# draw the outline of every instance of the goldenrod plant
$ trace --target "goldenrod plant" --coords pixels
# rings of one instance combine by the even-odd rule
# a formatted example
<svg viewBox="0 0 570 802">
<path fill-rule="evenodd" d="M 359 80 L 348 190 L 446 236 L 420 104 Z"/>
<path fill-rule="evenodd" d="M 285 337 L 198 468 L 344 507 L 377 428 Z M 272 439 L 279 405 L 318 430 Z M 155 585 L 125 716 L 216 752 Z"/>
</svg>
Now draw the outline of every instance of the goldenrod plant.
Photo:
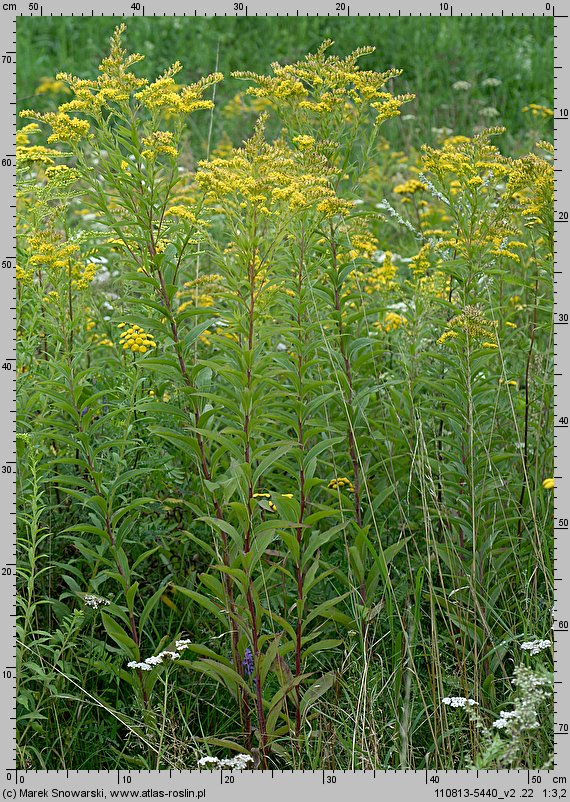
<svg viewBox="0 0 570 802">
<path fill-rule="evenodd" d="M 534 151 L 507 156 L 499 149 L 502 127 L 446 135 L 420 152 L 393 152 L 383 134 L 415 96 L 392 93 L 401 71 L 366 69 L 371 46 L 337 57 L 330 39 L 294 64 L 273 63 L 270 74 L 214 72 L 189 83 L 178 60 L 153 81 L 140 76 L 141 54 L 127 54 L 120 24 L 95 79 L 60 72 L 53 81 L 62 103 L 50 110 L 24 109 L 18 136 L 18 371 L 20 607 L 19 632 L 19 761 L 25 767 L 369 768 L 540 767 L 550 760 L 548 665 L 552 605 L 552 335 L 553 167 L 547 129 Z M 233 105 L 255 101 L 256 118 L 244 142 L 212 141 L 216 93 L 225 80 L 244 88 Z M 92 738 L 110 737 L 107 753 L 74 758 L 83 706 L 91 710 Z M 539 643 L 543 668 L 530 674 L 520 656 L 530 643 Z M 203 130 L 204 153 L 190 150 L 188 131 Z M 466 707 L 469 716 L 451 718 L 449 707 Z M 532 117 L 545 125 L 546 116 L 531 104 Z"/>
</svg>

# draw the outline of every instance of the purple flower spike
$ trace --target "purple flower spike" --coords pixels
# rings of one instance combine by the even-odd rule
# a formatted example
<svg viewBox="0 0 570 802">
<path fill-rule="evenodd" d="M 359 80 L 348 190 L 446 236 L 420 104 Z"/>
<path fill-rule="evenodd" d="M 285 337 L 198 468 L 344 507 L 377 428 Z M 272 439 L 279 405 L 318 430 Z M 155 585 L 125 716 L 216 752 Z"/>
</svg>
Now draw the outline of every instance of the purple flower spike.
<svg viewBox="0 0 570 802">
<path fill-rule="evenodd" d="M 254 665 L 253 654 L 250 648 L 248 646 L 245 650 L 244 657 L 242 663 L 245 670 L 246 676 L 249 678 L 252 674 L 254 670 Z"/>
</svg>

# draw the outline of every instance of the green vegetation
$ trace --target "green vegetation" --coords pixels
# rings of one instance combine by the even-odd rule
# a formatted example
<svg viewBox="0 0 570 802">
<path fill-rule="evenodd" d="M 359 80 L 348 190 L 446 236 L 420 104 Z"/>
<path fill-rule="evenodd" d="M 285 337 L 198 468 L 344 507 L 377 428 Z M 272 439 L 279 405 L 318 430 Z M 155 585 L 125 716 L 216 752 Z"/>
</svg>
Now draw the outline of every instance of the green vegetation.
<svg viewBox="0 0 570 802">
<path fill-rule="evenodd" d="M 404 71 L 398 82 L 398 91 L 414 92 L 418 98 L 403 113 L 414 117 L 396 121 L 382 133 L 398 148 L 437 142 L 433 129 L 451 128 L 454 133 L 470 135 L 477 125 L 505 125 L 508 139 L 523 139 L 522 147 L 528 147 L 529 123 L 521 109 L 531 102 L 553 107 L 553 27 L 551 18 L 497 18 L 490 23 L 486 18 L 249 18 L 229 17 L 225 18 L 137 18 L 127 19 L 131 49 L 146 54 L 140 73 L 150 79 L 170 65 L 174 53 L 184 65 L 183 79 L 192 81 L 217 69 L 229 78 L 217 87 L 218 99 L 214 122 L 218 133 L 227 129 L 228 119 L 218 112 L 244 87 L 228 76 L 235 70 L 269 71 L 271 62 L 290 63 L 315 50 L 327 38 L 335 40 L 335 52 L 346 53 L 362 42 L 376 46 L 376 53 L 367 58 L 367 68 L 383 71 L 394 66 Z M 115 19 L 25 18 L 18 19 L 18 98 L 20 107 L 48 108 L 53 101 L 49 95 L 34 96 L 42 78 L 53 78 L 58 71 L 68 71 L 85 78 L 93 75 L 105 51 L 105 43 L 117 23 Z M 190 123 L 198 142 L 203 143 L 206 127 Z M 250 133 L 244 125 L 234 132 L 235 146 Z M 458 80 L 472 85 L 468 91 L 452 88 Z M 488 78 L 502 81 L 498 86 L 483 84 Z M 499 115 L 488 117 L 488 108 L 495 108 Z"/>
<path fill-rule="evenodd" d="M 115 30 L 106 54 L 113 21 L 68 18 L 19 22 L 18 241 L 18 751 L 20 767 L 31 768 L 421 768 L 546 768 L 552 765 L 553 451 L 552 317 L 553 196 L 550 21 L 545 19 L 375 20 L 333 20 L 278 20 L 135 19 Z"/>
</svg>

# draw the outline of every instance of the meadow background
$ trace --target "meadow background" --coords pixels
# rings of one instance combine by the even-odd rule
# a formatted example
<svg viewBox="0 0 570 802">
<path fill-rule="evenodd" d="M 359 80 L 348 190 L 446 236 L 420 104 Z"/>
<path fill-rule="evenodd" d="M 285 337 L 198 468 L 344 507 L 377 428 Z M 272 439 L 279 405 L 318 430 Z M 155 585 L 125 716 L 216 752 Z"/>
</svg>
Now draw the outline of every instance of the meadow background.
<svg viewBox="0 0 570 802">
<path fill-rule="evenodd" d="M 363 43 L 375 45 L 377 51 L 366 59 L 367 68 L 383 71 L 395 67 L 404 71 L 398 82 L 398 92 L 415 92 L 416 100 L 406 108 L 404 114 L 415 119 L 397 120 L 382 133 L 395 147 L 436 143 L 438 135 L 432 130 L 450 127 L 456 133 L 470 133 L 478 125 L 506 125 L 507 135 L 518 147 L 524 147 L 532 132 L 523 108 L 532 102 L 553 108 L 553 28 L 548 18 L 495 19 L 491 25 L 486 18 L 461 19 L 445 18 L 374 19 L 364 18 L 226 18 L 169 19 L 129 18 L 129 43 L 133 51 L 146 54 L 139 73 L 149 78 L 161 72 L 171 62 L 173 52 L 183 63 L 188 81 L 218 70 L 227 76 L 235 69 L 266 73 L 272 62 L 290 63 L 315 50 L 326 39 L 334 39 L 337 53 L 347 53 Z M 62 18 L 23 18 L 18 21 L 18 44 L 21 49 L 17 65 L 18 109 L 29 106 L 32 97 L 34 108 L 50 108 L 49 84 L 42 85 L 42 78 L 53 78 L 58 71 L 71 72 L 81 77 L 91 76 L 105 53 L 107 41 L 117 21 L 113 18 L 88 19 Z M 229 78 L 217 87 L 219 111 L 244 87 L 237 81 Z M 228 129 L 228 119 L 217 113 L 213 121 L 218 134 Z M 453 89 L 457 81 L 471 83 L 469 91 Z M 204 146 L 204 125 L 193 134 Z M 487 78 L 499 78 L 500 86 L 484 86 Z M 489 117 L 483 110 L 493 107 L 499 114 Z M 245 138 L 250 130 L 239 131 Z M 37 96 L 38 87 L 45 97 Z"/>
<path fill-rule="evenodd" d="M 119 240 L 140 244 L 145 236 L 135 212 L 123 217 L 116 182 L 129 164 L 112 153 L 103 182 L 106 210 L 87 191 L 89 158 L 78 185 L 57 184 L 23 146 L 19 207 L 18 487 L 19 566 L 18 753 L 21 768 L 191 768 L 245 754 L 244 766 L 290 768 L 550 767 L 552 763 L 552 251 L 549 159 L 525 161 L 538 142 L 552 143 L 553 22 L 546 18 L 225 18 L 128 18 L 124 41 L 128 50 L 146 55 L 134 72 L 152 81 L 178 58 L 183 84 L 219 71 L 226 77 L 212 88 L 215 108 L 189 115 L 177 147 L 182 203 L 195 203 L 193 177 L 200 159 L 230 156 L 252 134 L 263 105 L 245 93 L 248 83 L 229 76 L 235 70 L 269 74 L 271 63 L 292 64 L 333 38 L 332 53 L 343 57 L 361 45 L 377 47 L 360 61 L 363 70 L 403 69 L 388 90 L 416 95 L 382 125 L 371 149 L 348 162 L 346 192 L 358 213 L 331 233 L 333 268 L 322 237 L 311 244 L 314 269 L 310 293 L 287 272 L 309 245 L 301 222 L 291 229 L 293 245 L 275 244 L 275 294 L 255 317 L 258 347 L 244 347 L 246 312 L 236 302 L 247 261 L 227 234 L 236 209 L 221 203 L 179 270 L 153 266 L 145 285 Z M 49 113 L 71 98 L 57 72 L 93 79 L 119 19 L 19 18 L 17 33 L 17 109 Z M 77 238 L 81 257 L 62 285 L 61 256 L 42 257 L 51 234 L 57 251 Z M 466 153 L 485 178 L 473 185 L 439 167 L 448 157 L 461 161 Z M 290 125 L 277 114 L 269 116 L 264 135 L 270 142 Z M 243 465 L 239 460 L 245 408 L 254 419 Z M 121 354 L 137 325 L 148 353 Z M 158 196 L 173 204 L 162 169 L 153 173 Z M 465 142 L 489 126 L 505 126 L 501 136 Z M 253 526 L 262 548 L 251 558 L 249 536 Z M 172 229 L 170 246 L 183 236 L 183 218 Z M 305 521 L 307 541 L 297 538 L 293 521 Z M 508 202 L 502 200 L 508 181 L 519 182 Z M 210 277 L 223 270 L 226 295 Z M 506 171 L 488 179 L 488 162 Z M 139 661 L 161 654 L 151 671 Z M 180 648 L 176 666 L 163 655 Z M 167 290 L 154 285 L 163 268 Z M 198 409 L 203 424 L 187 425 Z M 303 651 L 295 628 L 302 619 Z"/>
</svg>

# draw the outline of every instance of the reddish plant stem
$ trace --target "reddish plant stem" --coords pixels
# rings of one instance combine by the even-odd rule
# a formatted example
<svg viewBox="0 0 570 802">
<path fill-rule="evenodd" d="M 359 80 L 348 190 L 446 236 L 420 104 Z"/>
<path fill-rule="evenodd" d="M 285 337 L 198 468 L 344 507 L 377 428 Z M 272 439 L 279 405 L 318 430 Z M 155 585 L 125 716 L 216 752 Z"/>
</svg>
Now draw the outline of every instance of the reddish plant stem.
<svg viewBox="0 0 570 802">
<path fill-rule="evenodd" d="M 182 351 L 178 329 L 166 288 L 163 273 L 159 270 L 157 274 L 160 285 L 160 296 L 167 313 L 180 371 L 184 382 L 187 387 L 194 389 L 194 385 L 188 371 Z M 239 674 L 243 676 L 243 667 L 239 658 L 238 641 L 237 616 L 231 578 L 228 574 L 223 573 L 223 583 L 228 602 L 232 627 L 232 655 L 235 667 Z M 194 421 L 196 429 L 196 438 L 200 455 L 200 465 L 203 477 L 207 481 L 211 481 L 211 473 L 202 436 L 198 430 L 200 422 L 200 409 L 196 402 L 193 406 Z M 225 566 L 229 567 L 230 563 L 227 533 L 221 530 L 222 548 L 222 558 Z M 248 705 L 246 695 L 242 694 L 242 703 L 245 717 L 244 728 L 247 734 L 250 730 Z M 217 498 L 212 495 L 216 518 L 223 521 L 223 514 L 221 506 Z"/>
</svg>

